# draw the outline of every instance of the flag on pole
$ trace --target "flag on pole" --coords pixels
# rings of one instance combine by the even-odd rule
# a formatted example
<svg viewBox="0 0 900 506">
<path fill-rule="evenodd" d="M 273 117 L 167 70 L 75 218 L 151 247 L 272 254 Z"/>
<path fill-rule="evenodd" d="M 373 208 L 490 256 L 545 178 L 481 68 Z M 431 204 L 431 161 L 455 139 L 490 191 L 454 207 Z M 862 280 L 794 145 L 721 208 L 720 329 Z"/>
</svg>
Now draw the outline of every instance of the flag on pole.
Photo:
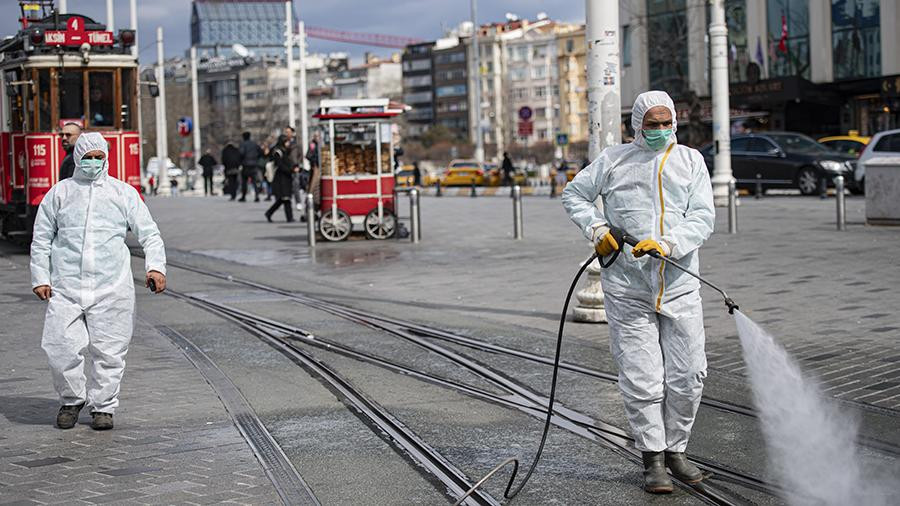
<svg viewBox="0 0 900 506">
<path fill-rule="evenodd" d="M 787 53 L 787 48 L 786 43 L 788 36 L 788 27 L 786 19 L 786 15 L 782 14 L 782 31 L 781 38 L 778 45 L 778 50 L 783 53 Z"/>
<path fill-rule="evenodd" d="M 764 66 L 764 57 L 763 50 L 761 44 L 761 37 L 757 36 L 757 44 L 755 58 L 757 63 L 762 67 Z"/>
</svg>

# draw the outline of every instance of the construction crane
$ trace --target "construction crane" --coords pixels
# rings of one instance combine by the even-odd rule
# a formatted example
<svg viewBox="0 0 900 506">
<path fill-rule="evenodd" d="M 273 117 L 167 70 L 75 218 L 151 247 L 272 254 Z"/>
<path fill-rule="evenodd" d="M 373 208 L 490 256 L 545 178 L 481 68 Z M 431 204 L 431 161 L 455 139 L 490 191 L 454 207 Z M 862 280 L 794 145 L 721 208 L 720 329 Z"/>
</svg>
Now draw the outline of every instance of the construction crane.
<svg viewBox="0 0 900 506">
<path fill-rule="evenodd" d="M 424 40 L 409 37 L 390 35 L 355 32 L 318 27 L 306 26 L 306 32 L 307 36 L 312 38 L 363 45 L 393 48 L 403 48 L 410 44 L 414 44 L 422 42 Z"/>
</svg>

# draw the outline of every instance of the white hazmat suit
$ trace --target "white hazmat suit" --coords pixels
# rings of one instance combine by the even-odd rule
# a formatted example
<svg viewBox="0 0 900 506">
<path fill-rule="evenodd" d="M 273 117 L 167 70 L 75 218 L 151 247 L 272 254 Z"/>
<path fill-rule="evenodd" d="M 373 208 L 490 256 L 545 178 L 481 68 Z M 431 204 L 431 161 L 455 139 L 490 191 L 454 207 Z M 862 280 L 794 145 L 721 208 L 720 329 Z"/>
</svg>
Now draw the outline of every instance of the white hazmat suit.
<svg viewBox="0 0 900 506">
<path fill-rule="evenodd" d="M 119 387 L 125 365 L 124 359 L 132 336 L 135 293 L 131 268 L 131 255 L 125 243 L 126 234 L 130 229 L 137 237 L 146 255 L 146 270 L 165 274 L 165 250 L 158 228 L 137 191 L 131 186 L 108 175 L 108 160 L 98 176 L 92 179 L 79 168 L 84 154 L 98 149 L 108 155 L 108 142 L 98 133 L 83 133 L 74 147 L 75 175 L 54 185 L 43 199 L 35 220 L 30 264 L 33 287 L 49 285 L 53 291 L 48 303 L 41 345 L 47 354 L 55 388 L 63 405 L 89 404 L 92 411 L 113 414 L 118 404 Z M 86 350 L 92 363 L 86 379 L 84 368 Z"/>
<path fill-rule="evenodd" d="M 623 244 L 623 250 L 615 263 L 601 273 L 611 340 L 611 351 L 619 370 L 619 383 L 637 449 L 647 452 L 684 452 L 701 397 L 707 365 L 704 349 L 705 339 L 699 285 L 696 279 L 649 256 L 634 258 L 631 247 Z M 678 128 L 672 99 L 664 92 L 652 91 L 639 95 L 632 109 L 632 125 L 636 133 L 634 142 L 607 148 L 566 186 L 562 199 L 569 216 L 594 243 L 614 226 L 639 239 L 653 239 L 668 251 L 669 256 L 695 271 L 699 270 L 698 249 L 714 230 L 714 209 L 709 173 L 701 154 L 694 149 L 678 144 L 674 132 Z M 644 115 L 654 106 L 666 106 L 672 114 L 672 133 L 661 150 L 651 150 L 641 132 Z M 598 196 L 602 199 L 602 210 L 593 204 Z"/>
</svg>

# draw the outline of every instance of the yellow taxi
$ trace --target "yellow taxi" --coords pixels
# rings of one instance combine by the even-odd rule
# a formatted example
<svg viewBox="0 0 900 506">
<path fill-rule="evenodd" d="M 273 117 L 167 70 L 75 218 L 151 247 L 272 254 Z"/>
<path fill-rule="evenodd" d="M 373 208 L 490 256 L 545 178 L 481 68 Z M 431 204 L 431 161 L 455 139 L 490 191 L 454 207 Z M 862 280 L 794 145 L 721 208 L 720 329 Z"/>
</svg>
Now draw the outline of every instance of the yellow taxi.
<svg viewBox="0 0 900 506">
<path fill-rule="evenodd" d="M 870 141 L 871 137 L 859 135 L 858 131 L 854 130 L 850 130 L 847 135 L 822 137 L 818 139 L 818 142 L 833 150 L 843 153 L 859 156 Z"/>
<path fill-rule="evenodd" d="M 486 176 L 486 167 L 475 160 L 471 160 L 457 159 L 450 162 L 446 171 L 440 179 L 441 186 L 469 186 L 473 184 L 477 186 L 481 186 L 485 184 Z"/>
<path fill-rule="evenodd" d="M 395 174 L 396 186 L 400 188 L 412 188 L 415 184 L 414 165 L 410 164 L 403 164 Z"/>
<path fill-rule="evenodd" d="M 501 186 L 503 183 L 503 171 L 495 164 L 487 164 L 489 170 L 488 175 L 489 175 L 487 183 L 488 186 Z M 512 172 L 511 177 L 513 185 L 525 185 L 526 179 L 526 172 L 521 169 L 517 169 Z"/>
</svg>

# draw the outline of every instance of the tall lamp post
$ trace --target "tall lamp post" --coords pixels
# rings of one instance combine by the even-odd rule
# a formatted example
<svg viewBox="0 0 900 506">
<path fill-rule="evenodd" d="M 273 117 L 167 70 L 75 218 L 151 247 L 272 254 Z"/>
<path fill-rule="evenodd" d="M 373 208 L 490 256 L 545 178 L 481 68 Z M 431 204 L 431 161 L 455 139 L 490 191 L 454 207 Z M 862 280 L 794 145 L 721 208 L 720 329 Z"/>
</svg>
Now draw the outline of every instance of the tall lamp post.
<svg viewBox="0 0 900 506">
<path fill-rule="evenodd" d="M 709 28 L 711 60 L 712 97 L 713 119 L 713 137 L 715 148 L 714 162 L 715 170 L 712 179 L 714 202 L 717 207 L 724 207 L 728 205 L 729 193 L 729 184 L 732 179 L 730 148 L 730 115 L 728 69 L 727 27 L 725 19 L 724 0 L 710 0 L 711 8 L 711 22 Z"/>
</svg>

